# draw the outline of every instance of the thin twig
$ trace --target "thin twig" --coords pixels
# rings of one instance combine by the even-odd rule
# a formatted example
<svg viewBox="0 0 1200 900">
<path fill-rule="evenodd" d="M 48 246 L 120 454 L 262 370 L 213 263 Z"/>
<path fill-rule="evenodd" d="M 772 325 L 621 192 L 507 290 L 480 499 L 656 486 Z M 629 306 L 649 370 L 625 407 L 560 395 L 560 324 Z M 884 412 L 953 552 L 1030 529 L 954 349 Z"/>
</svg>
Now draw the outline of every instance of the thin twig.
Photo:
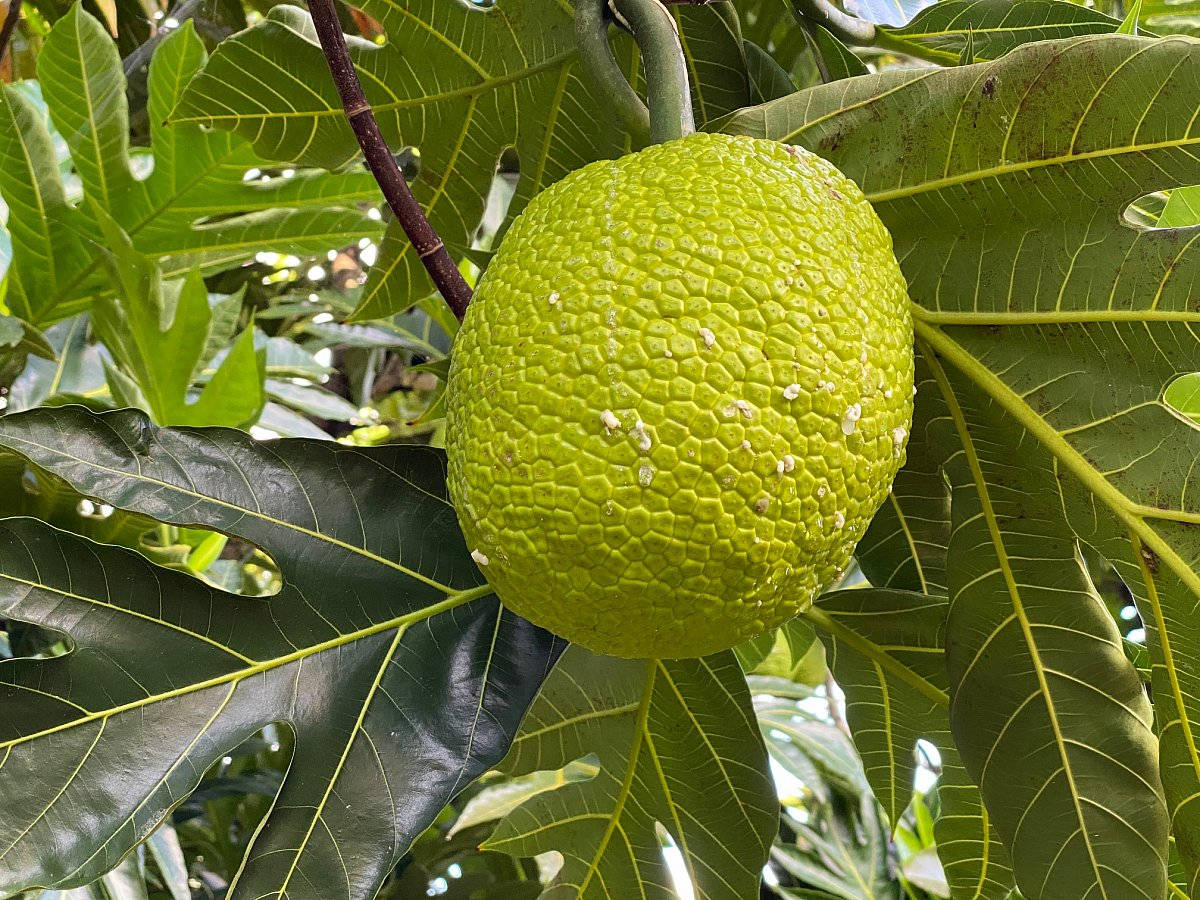
<svg viewBox="0 0 1200 900">
<path fill-rule="evenodd" d="M 459 320 L 464 317 L 472 292 L 408 185 L 381 133 L 351 60 L 333 0 L 309 0 L 309 9 L 332 77 L 342 102 L 346 117 L 355 134 L 366 161 L 385 198 L 435 285 Z"/>
<path fill-rule="evenodd" d="M 12 36 L 20 16 L 21 6 L 21 0 L 9 0 L 6 15 L 2 25 L 0 25 L 0 63 L 3 63 Z"/>
</svg>

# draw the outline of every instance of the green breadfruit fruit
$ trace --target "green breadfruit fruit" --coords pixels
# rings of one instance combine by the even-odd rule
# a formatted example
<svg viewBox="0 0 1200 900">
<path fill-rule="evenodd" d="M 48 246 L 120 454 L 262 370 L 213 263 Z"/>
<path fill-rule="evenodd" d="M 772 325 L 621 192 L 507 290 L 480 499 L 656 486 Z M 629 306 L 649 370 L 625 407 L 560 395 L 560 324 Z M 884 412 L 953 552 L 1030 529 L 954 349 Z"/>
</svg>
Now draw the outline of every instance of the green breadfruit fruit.
<svg viewBox="0 0 1200 900">
<path fill-rule="evenodd" d="M 770 141 L 714 134 L 697 134 L 617 159 L 589 164 L 540 194 L 515 221 L 482 279 L 455 344 L 447 398 L 450 491 L 472 555 L 505 604 L 521 615 L 593 651 L 628 657 L 693 657 L 726 648 L 797 615 L 840 576 L 902 463 L 912 411 L 912 327 L 905 286 L 888 234 L 858 188 L 827 162 L 801 149 Z"/>
</svg>

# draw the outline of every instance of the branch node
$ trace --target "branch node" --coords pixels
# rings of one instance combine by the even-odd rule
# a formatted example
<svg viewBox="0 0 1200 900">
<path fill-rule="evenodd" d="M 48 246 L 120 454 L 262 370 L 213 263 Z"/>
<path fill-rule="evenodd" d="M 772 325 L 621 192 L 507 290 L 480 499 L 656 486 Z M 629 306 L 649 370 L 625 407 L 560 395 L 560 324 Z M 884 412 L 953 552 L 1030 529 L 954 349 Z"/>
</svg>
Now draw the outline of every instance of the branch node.
<svg viewBox="0 0 1200 900">
<path fill-rule="evenodd" d="M 346 118 L 354 132 L 368 169 L 375 178 L 385 199 L 425 267 L 432 281 L 458 319 L 462 320 L 473 293 L 408 185 L 379 128 L 353 65 L 338 18 L 334 0 L 309 0 L 309 8 L 332 79 L 338 91 Z"/>
</svg>

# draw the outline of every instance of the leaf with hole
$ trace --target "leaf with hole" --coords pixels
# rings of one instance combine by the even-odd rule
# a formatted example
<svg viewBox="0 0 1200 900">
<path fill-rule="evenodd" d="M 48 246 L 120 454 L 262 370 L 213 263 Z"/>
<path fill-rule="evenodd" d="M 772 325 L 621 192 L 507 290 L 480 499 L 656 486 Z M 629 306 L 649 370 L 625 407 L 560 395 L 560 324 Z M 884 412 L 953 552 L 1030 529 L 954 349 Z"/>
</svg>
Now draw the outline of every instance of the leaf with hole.
<svg viewBox="0 0 1200 900">
<path fill-rule="evenodd" d="M 373 896 L 392 866 L 455 793 L 499 760 L 557 653 L 553 638 L 501 609 L 470 560 L 444 492 L 444 457 L 428 447 L 390 446 L 364 450 L 309 440 L 259 444 L 237 430 L 157 428 L 135 410 L 95 415 L 76 406 L 7 416 L 0 423 L 0 442 L 90 495 L 163 522 L 210 527 L 254 543 L 270 554 L 282 574 L 283 588 L 272 598 L 240 598 L 115 546 L 97 544 L 31 519 L 0 520 L 0 615 L 65 633 L 71 652 L 53 659 L 19 659 L 4 663 L 0 684 L 6 714 L 0 726 L 0 889 L 8 893 L 37 885 L 73 886 L 88 883 L 111 868 L 182 799 L 215 760 L 272 722 L 290 727 L 296 743 L 279 795 L 252 843 L 230 895 Z"/>
</svg>

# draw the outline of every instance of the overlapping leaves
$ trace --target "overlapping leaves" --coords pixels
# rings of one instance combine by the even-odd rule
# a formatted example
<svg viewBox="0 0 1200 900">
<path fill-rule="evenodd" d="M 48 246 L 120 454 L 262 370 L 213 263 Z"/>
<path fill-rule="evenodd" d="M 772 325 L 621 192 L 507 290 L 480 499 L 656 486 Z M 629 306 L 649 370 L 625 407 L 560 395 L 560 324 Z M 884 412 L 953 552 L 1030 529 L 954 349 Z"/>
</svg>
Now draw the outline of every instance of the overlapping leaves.
<svg viewBox="0 0 1200 900">
<path fill-rule="evenodd" d="M 164 121 L 193 74 L 203 65 L 207 55 L 188 22 L 162 42 L 154 55 L 149 76 L 152 170 L 144 179 L 136 175 L 130 157 L 125 79 L 115 47 L 101 24 L 76 5 L 52 29 L 38 60 L 39 79 L 53 125 L 66 142 L 84 195 L 129 234 L 137 251 L 161 263 L 168 277 L 196 267 L 213 268 L 230 265 L 264 249 L 319 253 L 376 232 L 377 226 L 355 205 L 378 197 L 378 189 L 368 172 L 300 173 L 294 177 L 247 182 L 246 172 L 267 165 L 242 138 L 192 125 L 166 128 Z M 112 290 L 103 263 L 104 234 L 87 208 L 76 204 L 55 163 L 51 133 L 37 106 L 20 90 L 7 85 L 0 92 L 0 194 L 10 208 L 9 223 L 13 246 L 6 301 L 13 314 L 41 325 L 79 311 L 95 296 Z"/>
<path fill-rule="evenodd" d="M 280 793 L 232 888 L 233 896 L 372 896 L 391 866 L 452 795 L 501 756 L 556 654 L 552 638 L 499 608 L 471 562 L 444 494 L 444 459 L 428 448 L 393 446 L 364 451 L 309 440 L 260 445 L 236 430 L 161 430 L 133 410 L 96 416 L 76 406 L 9 416 L 0 424 L 0 446 L 19 453 L 87 494 L 164 522 L 205 525 L 257 544 L 271 554 L 283 577 L 283 589 L 270 599 L 238 598 L 124 549 L 91 542 L 30 518 L 0 521 L 0 615 L 63 633 L 72 652 L 54 659 L 16 659 L 0 665 L 0 692 L 6 712 L 0 725 L 0 890 L 87 883 L 114 866 L 193 787 L 213 761 L 267 724 L 283 723 L 295 732 L 295 752 Z"/>
<path fill-rule="evenodd" d="M 1196 184 L 1200 131 L 1189 95 L 1200 82 L 1200 43 L 1184 38 L 1154 40 L 1112 35 L 1024 46 L 998 62 L 946 70 L 896 71 L 814 90 L 735 116 L 732 129 L 808 144 L 860 182 L 894 236 L 915 304 L 919 342 L 950 373 L 945 380 L 981 390 L 987 403 L 962 404 L 963 432 L 977 435 L 996 425 L 976 415 L 981 407 L 997 411 L 1008 449 L 991 442 L 986 487 L 1009 500 L 1035 450 L 1045 454 L 1061 500 L 1052 512 L 1117 565 L 1136 595 L 1150 632 L 1162 773 L 1173 831 L 1192 873 L 1196 872 L 1200 775 L 1194 727 L 1199 683 L 1196 608 L 1200 539 L 1194 461 L 1200 453 L 1200 435 L 1161 401 L 1166 385 L 1195 366 L 1200 227 L 1137 229 L 1123 219 L 1124 208 L 1146 192 Z M 1145 740 L 1145 721 L 1107 630 L 1087 611 L 1093 598 L 1079 563 L 1064 556 L 1071 540 L 1060 535 L 1046 559 L 1025 551 L 1006 569 L 1005 548 L 1029 545 L 1035 530 L 1016 506 L 993 515 L 993 525 L 956 556 L 966 570 L 1010 572 L 1002 591 L 987 579 L 950 578 L 956 608 L 950 637 L 980 657 L 997 690 L 976 693 L 970 665 L 956 664 L 951 692 L 970 693 L 977 708 L 955 716 L 955 735 L 975 780 L 985 775 L 986 752 L 1000 764 L 1013 753 L 991 716 L 1010 720 L 1036 706 L 1040 718 L 1021 739 L 1057 751 L 1016 777 L 984 779 L 984 800 L 1006 815 L 1043 785 L 1061 793 L 1052 819 L 1042 812 L 1037 833 L 1007 824 L 1019 885 L 1027 896 L 1082 896 L 1099 884 L 1116 891 L 1111 871 L 1133 873 L 1148 894 L 1161 884 L 1166 812 L 1156 809 L 1153 749 Z M 1115 747 L 1076 723 L 1056 728 L 1055 711 L 1066 697 L 1077 703 L 1073 716 L 1099 717 L 1123 737 Z M 985 622 L 999 630 L 1020 621 L 1022 654 L 1006 661 L 987 654 Z M 1056 678 L 1087 677 L 1085 649 L 1102 653 L 1114 669 L 1092 689 L 1074 691 Z M 1035 592 L 1062 585 L 1071 578 L 1063 607 L 1081 615 L 1076 627 L 1056 628 L 1054 614 Z M 1140 799 L 1098 830 L 1091 820 L 1132 790 L 1141 781 Z M 1062 858 L 1045 858 L 1034 843 L 1054 843 Z M 1126 770 L 1115 787 L 1111 765 Z M 974 502 L 988 505 L 981 486 Z"/>
<path fill-rule="evenodd" d="M 402 4 L 364 0 L 360 8 L 381 23 L 388 37 L 383 46 L 351 38 L 350 51 L 382 129 L 393 145 L 419 149 L 419 171 L 412 188 L 441 236 L 457 249 L 468 248 L 478 227 L 497 166 L 507 148 L 515 148 L 521 175 L 509 212 L 515 215 L 535 193 L 589 161 L 620 155 L 630 144 L 579 69 L 570 4 L 562 0 L 505 0 L 488 6 L 460 0 L 416 0 Z M 222 44 L 201 74 L 192 81 L 172 119 L 236 131 L 269 158 L 337 168 L 355 157 L 357 150 L 332 83 L 311 77 L 326 68 L 308 14 L 294 7 L 276 6 L 261 24 Z M 697 109 L 702 121 L 718 118 L 751 100 L 737 17 L 714 6 L 678 11 Z M 357 316 L 376 317 L 403 309 L 431 291 L 429 282 L 398 226 L 389 228 Z M 630 71 L 636 71 L 636 49 L 623 40 L 617 52 Z"/>
<path fill-rule="evenodd" d="M 597 775 L 532 797 L 502 819 L 487 847 L 526 856 L 556 849 L 564 856 L 563 866 L 545 897 L 565 898 L 674 897 L 660 829 L 675 843 L 698 900 L 740 900 L 755 893 L 777 823 L 778 806 L 742 670 L 730 651 L 701 659 L 633 661 L 598 657 L 572 646 L 530 710 L 503 768 L 512 775 L 560 768 L 595 753 Z"/>
</svg>

